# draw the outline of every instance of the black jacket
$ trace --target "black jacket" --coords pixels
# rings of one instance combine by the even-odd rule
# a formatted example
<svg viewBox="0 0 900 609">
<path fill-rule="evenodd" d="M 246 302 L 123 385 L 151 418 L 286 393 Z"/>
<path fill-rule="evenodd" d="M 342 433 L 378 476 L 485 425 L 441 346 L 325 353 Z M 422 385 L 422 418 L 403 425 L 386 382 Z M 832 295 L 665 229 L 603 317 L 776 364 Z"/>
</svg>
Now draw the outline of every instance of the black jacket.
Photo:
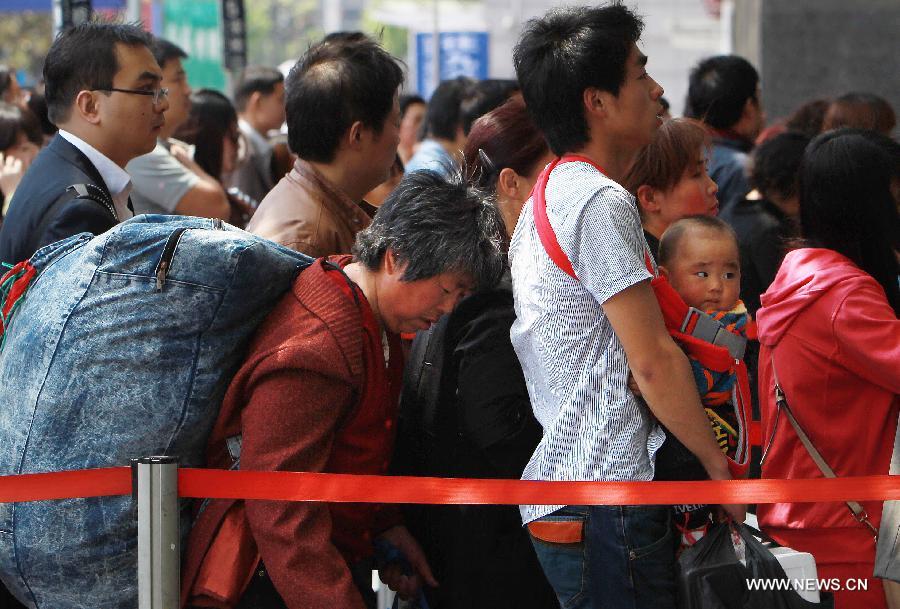
<svg viewBox="0 0 900 609">
<path fill-rule="evenodd" d="M 11 264 L 27 259 L 39 248 L 55 241 L 83 232 L 99 234 L 114 226 L 118 222 L 106 205 L 90 199 L 75 198 L 54 208 L 54 204 L 64 195 L 69 186 L 79 184 L 95 185 L 103 192 L 108 200 L 112 199 L 106 184 L 95 167 L 81 151 L 57 134 L 46 148 L 40 152 L 24 176 L 14 194 L 0 232 L 0 260 Z"/>
<path fill-rule="evenodd" d="M 741 269 L 741 297 L 752 316 L 760 307 L 760 297 L 770 286 L 785 255 L 787 241 L 797 234 L 796 224 L 774 204 L 764 199 L 757 200 L 743 199 L 733 206 L 723 211 L 720 217 L 734 229 L 738 239 Z"/>
<path fill-rule="evenodd" d="M 772 283 L 788 248 L 790 239 L 799 236 L 798 224 L 773 203 L 765 199 L 742 199 L 730 208 L 723 211 L 720 217 L 734 228 L 738 240 L 741 270 L 741 297 L 749 312 L 754 317 L 761 306 L 760 297 Z M 759 341 L 750 341 L 744 358 L 750 377 L 751 402 L 754 420 L 760 419 L 757 383 L 759 348 Z M 759 476 L 758 461 L 755 456 L 751 462 L 751 478 Z"/>
<path fill-rule="evenodd" d="M 508 273 L 498 288 L 470 296 L 429 331 L 417 335 L 405 373 L 395 470 L 399 473 L 422 476 L 518 479 L 543 434 L 533 415 L 521 367 L 510 341 L 510 328 L 515 317 Z M 406 514 L 408 528 L 422 544 L 441 587 L 426 592 L 431 609 L 557 609 L 558 603 L 542 572 L 516 506 L 447 506 L 410 506 Z M 423 348 L 429 345 L 433 348 L 426 355 Z"/>
</svg>

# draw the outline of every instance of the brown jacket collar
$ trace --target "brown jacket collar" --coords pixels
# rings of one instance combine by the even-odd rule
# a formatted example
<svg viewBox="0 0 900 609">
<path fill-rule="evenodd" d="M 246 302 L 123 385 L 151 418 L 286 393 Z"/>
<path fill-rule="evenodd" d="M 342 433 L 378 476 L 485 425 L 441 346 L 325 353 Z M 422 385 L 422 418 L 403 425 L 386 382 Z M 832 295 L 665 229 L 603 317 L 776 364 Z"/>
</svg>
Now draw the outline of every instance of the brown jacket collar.
<svg viewBox="0 0 900 609">
<path fill-rule="evenodd" d="M 370 224 L 371 219 L 356 202 L 352 200 L 306 161 L 298 160 L 291 171 L 265 197 L 247 227 L 248 231 L 314 257 L 350 253 L 356 234 Z"/>
<path fill-rule="evenodd" d="M 343 216 L 354 217 L 359 211 L 359 204 L 355 202 L 317 170 L 311 163 L 301 159 L 297 159 L 291 171 L 288 175 L 289 179 L 307 188 L 318 190 L 324 195 L 323 200 L 333 211 Z"/>
</svg>

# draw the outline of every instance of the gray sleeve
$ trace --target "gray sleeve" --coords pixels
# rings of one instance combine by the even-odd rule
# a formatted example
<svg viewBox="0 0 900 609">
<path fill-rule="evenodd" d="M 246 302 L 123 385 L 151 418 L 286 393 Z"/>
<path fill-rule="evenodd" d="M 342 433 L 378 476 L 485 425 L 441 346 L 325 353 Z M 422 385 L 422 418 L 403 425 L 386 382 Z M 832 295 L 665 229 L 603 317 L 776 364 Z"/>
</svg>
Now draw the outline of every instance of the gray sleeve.
<svg viewBox="0 0 900 609">
<path fill-rule="evenodd" d="M 636 206 L 629 194 L 620 187 L 605 179 L 598 179 L 589 173 L 586 179 L 583 173 L 568 174 L 568 189 L 571 193 L 579 186 L 584 190 L 574 197 L 584 202 L 568 210 L 565 217 L 557 220 L 559 228 L 558 237 L 560 246 L 568 257 L 579 280 L 600 304 L 627 288 L 641 281 L 651 278 L 644 261 L 646 246 Z"/>
<path fill-rule="evenodd" d="M 183 196 L 200 182 L 200 178 L 177 161 L 164 147 L 158 145 L 152 152 L 134 159 L 125 167 L 131 176 L 133 185 L 132 200 L 136 215 L 145 213 L 172 214 Z"/>
</svg>

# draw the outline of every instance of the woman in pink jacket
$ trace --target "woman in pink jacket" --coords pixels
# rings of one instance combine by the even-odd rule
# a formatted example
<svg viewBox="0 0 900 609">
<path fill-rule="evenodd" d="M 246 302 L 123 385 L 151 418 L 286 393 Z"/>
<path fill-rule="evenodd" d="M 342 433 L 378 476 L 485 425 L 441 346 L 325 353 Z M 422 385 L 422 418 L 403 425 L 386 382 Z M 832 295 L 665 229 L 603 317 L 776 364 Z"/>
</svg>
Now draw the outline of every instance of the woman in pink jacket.
<svg viewBox="0 0 900 609">
<path fill-rule="evenodd" d="M 900 334 L 897 248 L 898 211 L 890 187 L 898 178 L 897 143 L 866 132 L 844 129 L 823 134 L 808 146 L 801 171 L 801 220 L 805 244 L 787 254 L 772 285 L 762 297 L 757 319 L 761 346 L 759 384 L 764 434 L 770 445 L 762 467 L 763 478 L 819 478 L 823 476 L 782 411 L 778 416 L 773 389 L 776 375 L 795 417 L 821 455 L 839 477 L 888 474 L 900 406 Z M 872 576 L 875 552 L 874 531 L 855 518 L 845 503 L 783 503 L 758 506 L 759 525 L 781 544 L 815 555 L 819 578 L 837 578 L 844 588 L 856 587 L 850 578 L 867 580 L 867 591 L 845 589 L 835 592 L 836 609 L 877 608 L 886 606 L 881 581 Z M 869 523 L 877 530 L 881 516 L 882 502 L 864 502 Z"/>
</svg>

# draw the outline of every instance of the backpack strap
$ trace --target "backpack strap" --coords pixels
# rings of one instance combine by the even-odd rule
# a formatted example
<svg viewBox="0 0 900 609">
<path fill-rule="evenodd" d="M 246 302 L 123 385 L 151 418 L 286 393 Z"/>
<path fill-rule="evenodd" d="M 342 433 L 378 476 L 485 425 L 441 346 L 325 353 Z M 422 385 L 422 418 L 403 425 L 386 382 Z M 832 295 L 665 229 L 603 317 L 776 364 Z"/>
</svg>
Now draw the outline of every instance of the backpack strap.
<svg viewBox="0 0 900 609">
<path fill-rule="evenodd" d="M 680 332 L 694 337 L 701 341 L 726 348 L 733 359 L 741 360 L 746 353 L 747 338 L 730 331 L 721 323 L 708 314 L 694 307 L 689 307 L 680 327 Z"/>
<path fill-rule="evenodd" d="M 540 175 L 532 191 L 533 199 L 533 213 L 538 236 L 546 252 L 554 263 L 563 271 L 578 282 L 578 280 L 570 261 L 560 246 L 547 214 L 545 196 L 545 190 L 551 172 L 563 159 L 556 159 L 545 168 Z"/>
</svg>

